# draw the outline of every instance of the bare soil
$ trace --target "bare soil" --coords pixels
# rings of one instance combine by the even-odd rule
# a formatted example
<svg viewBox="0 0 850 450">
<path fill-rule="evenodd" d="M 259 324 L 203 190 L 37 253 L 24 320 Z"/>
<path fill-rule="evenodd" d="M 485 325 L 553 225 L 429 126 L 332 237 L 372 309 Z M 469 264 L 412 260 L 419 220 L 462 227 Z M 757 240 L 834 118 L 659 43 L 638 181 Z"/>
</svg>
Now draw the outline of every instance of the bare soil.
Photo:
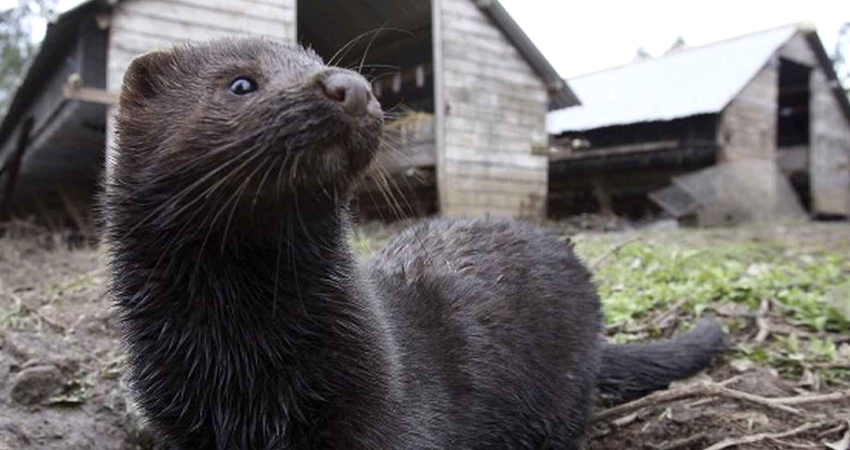
<svg viewBox="0 0 850 450">
<path fill-rule="evenodd" d="M 68 249 L 67 240 L 42 234 L 34 237 L 0 239 L 0 450 L 33 448 L 51 450 L 107 450 L 154 449 L 155 443 L 135 408 L 124 380 L 124 360 L 115 315 L 105 291 L 106 276 L 101 250 L 90 248 Z M 724 388 L 769 399 L 803 398 L 803 404 L 788 403 L 797 413 L 739 398 L 697 392 L 669 402 L 665 398 L 595 422 L 584 447 L 588 449 L 692 449 L 749 448 L 753 449 L 826 448 L 822 442 L 832 442 L 841 448 L 850 415 L 850 372 L 837 365 L 830 369 L 830 379 L 817 378 L 825 372 L 788 372 L 761 365 L 734 369 L 730 363 L 734 355 L 719 359 L 709 371 L 683 384 L 686 390 L 701 382 L 710 387 L 725 381 Z M 763 239 L 790 239 L 802 245 L 832 246 L 850 243 L 850 227 L 845 222 L 772 230 L 767 234 L 736 230 L 723 230 L 694 234 L 694 239 L 738 239 L 742 242 Z M 734 327 L 731 343 L 752 342 L 758 331 L 757 321 L 747 315 L 744 328 Z M 771 325 L 786 332 L 795 327 L 778 308 L 768 311 Z M 752 444 L 716 446 L 723 441 L 743 436 L 762 437 Z M 719 317 L 725 322 L 740 321 L 733 310 Z M 830 336 L 835 342 L 846 346 L 849 336 Z M 789 436 L 780 436 L 807 424 L 809 428 Z M 662 328 L 664 334 L 674 333 L 675 325 Z M 801 336 L 811 335 L 810 331 L 799 329 Z M 812 395 L 818 395 L 814 402 L 805 401 Z"/>
</svg>

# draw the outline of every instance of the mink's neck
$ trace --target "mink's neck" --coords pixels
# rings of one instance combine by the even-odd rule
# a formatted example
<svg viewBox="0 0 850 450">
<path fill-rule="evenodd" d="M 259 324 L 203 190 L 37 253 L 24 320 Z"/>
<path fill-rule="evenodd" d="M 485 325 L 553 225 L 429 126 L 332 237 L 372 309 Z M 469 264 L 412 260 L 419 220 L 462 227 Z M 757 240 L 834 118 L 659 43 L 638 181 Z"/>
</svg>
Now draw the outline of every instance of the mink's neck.
<svg viewBox="0 0 850 450">
<path fill-rule="evenodd" d="M 344 212 L 323 217 L 294 219 L 277 227 L 277 233 L 243 230 L 224 236 L 215 232 L 197 234 L 187 241 L 164 230 L 161 235 L 143 226 L 122 236 L 115 231 L 133 230 L 133 223 L 113 225 L 113 288 L 127 332 L 133 380 L 146 414 L 173 440 L 197 448 L 217 448 L 271 448 L 270 444 L 289 445 L 300 442 L 303 436 L 316 436 L 323 423 L 347 424 L 350 430 L 371 429 L 358 421 L 378 410 L 389 410 L 395 360 L 393 347 L 381 310 L 367 282 L 363 280 L 346 242 L 348 222 Z M 347 436 L 344 430 L 336 429 L 328 435 Z"/>
</svg>

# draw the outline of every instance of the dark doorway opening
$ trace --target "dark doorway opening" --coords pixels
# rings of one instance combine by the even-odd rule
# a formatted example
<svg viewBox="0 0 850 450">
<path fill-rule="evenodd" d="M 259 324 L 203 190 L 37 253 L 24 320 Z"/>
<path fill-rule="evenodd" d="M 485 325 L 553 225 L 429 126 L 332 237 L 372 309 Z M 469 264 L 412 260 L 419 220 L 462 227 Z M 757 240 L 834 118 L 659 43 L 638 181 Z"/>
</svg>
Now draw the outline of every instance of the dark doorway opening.
<svg viewBox="0 0 850 450">
<path fill-rule="evenodd" d="M 331 0 L 299 0 L 297 5 L 299 42 L 314 49 L 326 61 L 338 66 L 358 70 L 373 83 L 373 90 L 386 112 L 400 109 L 431 113 L 434 109 L 434 88 L 431 2 L 414 0 L 349 0 L 344 2 Z"/>
<path fill-rule="evenodd" d="M 778 106 L 778 112 L 777 143 L 779 147 L 786 147 L 809 144 L 810 102 L 810 89 L 809 85 L 811 68 L 786 59 L 780 59 Z"/>
<path fill-rule="evenodd" d="M 811 200 L 809 173 L 810 135 L 810 100 L 811 96 L 810 85 L 811 68 L 781 57 L 779 69 L 779 83 L 777 113 L 777 145 L 778 157 L 780 164 L 787 175 L 802 205 L 810 212 Z"/>
<path fill-rule="evenodd" d="M 354 198 L 353 209 L 361 220 L 391 221 L 432 214 L 437 210 L 436 176 L 433 162 L 435 158 L 434 112 L 435 96 L 432 19 L 431 1 L 417 0 L 298 0 L 297 9 L 298 39 L 301 44 L 312 48 L 329 64 L 358 71 L 370 81 L 375 96 L 380 102 L 385 113 L 385 123 L 382 144 L 373 167 Z"/>
</svg>

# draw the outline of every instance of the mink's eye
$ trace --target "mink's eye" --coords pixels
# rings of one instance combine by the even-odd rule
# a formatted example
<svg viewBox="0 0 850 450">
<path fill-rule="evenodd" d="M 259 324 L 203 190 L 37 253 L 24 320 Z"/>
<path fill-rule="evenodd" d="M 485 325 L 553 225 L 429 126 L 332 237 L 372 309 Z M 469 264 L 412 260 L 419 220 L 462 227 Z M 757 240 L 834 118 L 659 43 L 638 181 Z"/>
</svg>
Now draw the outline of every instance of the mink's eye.
<svg viewBox="0 0 850 450">
<path fill-rule="evenodd" d="M 257 90 L 257 83 L 251 79 L 247 77 L 240 77 L 231 82 L 230 88 L 231 92 L 237 95 L 245 95 L 249 93 L 253 92 Z"/>
</svg>

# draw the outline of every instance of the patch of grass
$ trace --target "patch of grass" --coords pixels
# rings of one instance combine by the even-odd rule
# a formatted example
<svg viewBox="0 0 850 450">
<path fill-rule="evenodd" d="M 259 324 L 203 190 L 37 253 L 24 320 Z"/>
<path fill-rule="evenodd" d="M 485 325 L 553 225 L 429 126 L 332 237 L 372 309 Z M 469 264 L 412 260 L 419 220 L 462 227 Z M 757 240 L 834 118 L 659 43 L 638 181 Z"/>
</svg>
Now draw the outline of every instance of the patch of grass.
<svg viewBox="0 0 850 450">
<path fill-rule="evenodd" d="M 850 320 L 829 301 L 837 287 L 850 283 L 850 255 L 826 250 L 802 251 L 774 242 L 730 243 L 726 244 L 708 241 L 696 244 L 691 241 L 686 245 L 642 241 L 633 243 L 621 249 L 601 266 L 595 276 L 604 305 L 607 321 L 612 324 L 624 324 L 647 315 L 650 311 L 667 306 L 682 299 L 687 299 L 684 309 L 697 315 L 716 304 L 732 301 L 756 311 L 763 298 L 773 299 L 791 310 L 793 323 L 817 331 L 850 332 Z M 604 244 L 594 241 L 593 237 L 585 237 L 577 242 L 577 251 L 587 261 L 593 261 L 614 245 L 609 237 L 602 237 Z"/>
</svg>

